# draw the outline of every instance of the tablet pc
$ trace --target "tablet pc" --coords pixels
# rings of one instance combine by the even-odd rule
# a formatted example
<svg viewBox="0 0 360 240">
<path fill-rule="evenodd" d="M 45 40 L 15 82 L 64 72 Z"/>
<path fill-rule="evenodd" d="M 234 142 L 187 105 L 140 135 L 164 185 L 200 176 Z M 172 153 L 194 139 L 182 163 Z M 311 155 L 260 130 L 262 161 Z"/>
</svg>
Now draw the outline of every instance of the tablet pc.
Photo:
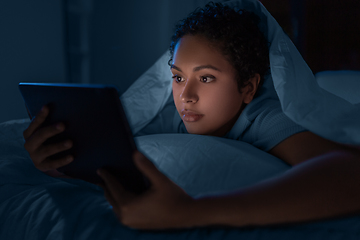
<svg viewBox="0 0 360 240">
<path fill-rule="evenodd" d="M 54 155 L 50 157 L 54 159 L 71 154 L 74 156 L 74 160 L 69 164 L 57 170 L 71 177 L 81 179 L 96 184 L 102 181 L 100 177 L 96 174 L 96 170 L 100 168 L 104 168 L 114 174 L 126 189 L 135 193 L 139 193 L 147 189 L 149 182 L 136 167 L 132 159 L 132 154 L 137 149 L 123 108 L 120 100 L 117 88 L 112 85 L 86 84 L 57 84 L 35 83 L 19 83 L 19 88 L 31 119 L 36 116 L 44 105 L 49 106 L 49 114 L 42 126 L 46 126 L 60 122 L 64 123 L 66 127 L 65 131 L 47 140 L 44 144 L 48 144 L 69 139 L 73 140 L 73 148 Z"/>
</svg>

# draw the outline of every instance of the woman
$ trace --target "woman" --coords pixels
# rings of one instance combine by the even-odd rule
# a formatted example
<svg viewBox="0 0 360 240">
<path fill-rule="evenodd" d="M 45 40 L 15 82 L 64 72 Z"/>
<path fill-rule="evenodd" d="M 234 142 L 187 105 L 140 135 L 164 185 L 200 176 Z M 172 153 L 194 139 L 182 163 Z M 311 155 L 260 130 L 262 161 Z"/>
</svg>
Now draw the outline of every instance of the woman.
<svg viewBox="0 0 360 240">
<path fill-rule="evenodd" d="M 140 195 L 134 195 L 124 190 L 112 175 L 103 170 L 97 171 L 104 181 L 103 188 L 107 199 L 121 222 L 131 228 L 150 229 L 183 228 L 213 225 L 242 226 L 276 224 L 309 221 L 359 212 L 360 208 L 360 193 L 358 189 L 360 165 L 360 154 L 357 148 L 343 145 L 324 139 L 295 124 L 279 111 L 260 106 L 259 109 L 268 114 L 245 128 L 242 140 L 247 141 L 246 135 L 256 128 L 259 133 L 257 139 L 248 142 L 295 166 L 285 174 L 262 183 L 221 196 L 193 199 L 164 175 L 141 153 L 135 152 L 133 157 L 137 166 L 151 182 L 151 189 Z M 179 129 L 183 126 L 188 133 L 224 137 L 228 137 L 240 116 L 244 116 L 262 83 L 268 68 L 268 55 L 267 44 L 264 37 L 258 28 L 256 17 L 245 10 L 237 11 L 219 4 L 209 4 L 203 9 L 198 9 L 178 25 L 170 48 L 171 58 L 169 63 L 173 76 L 173 94 L 175 106 L 182 120 Z M 37 168 L 53 176 L 60 176 L 56 169 L 73 161 L 72 156 L 51 162 L 48 157 L 58 152 L 71 148 L 71 141 L 47 146 L 41 145 L 45 140 L 65 130 L 63 124 L 43 128 L 39 128 L 49 112 L 45 106 L 43 111 L 35 118 L 24 132 L 25 146 Z M 277 122 L 278 131 L 261 141 L 261 136 L 267 135 L 261 126 L 268 122 Z"/>
</svg>

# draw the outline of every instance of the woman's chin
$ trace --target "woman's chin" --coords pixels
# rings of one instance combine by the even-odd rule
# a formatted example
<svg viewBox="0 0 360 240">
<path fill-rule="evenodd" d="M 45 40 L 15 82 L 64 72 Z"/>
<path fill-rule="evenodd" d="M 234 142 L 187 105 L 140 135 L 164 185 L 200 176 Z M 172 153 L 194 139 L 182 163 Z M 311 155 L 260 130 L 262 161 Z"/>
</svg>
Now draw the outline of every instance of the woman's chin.
<svg viewBox="0 0 360 240">
<path fill-rule="evenodd" d="M 212 131 L 210 131 L 206 129 L 201 129 L 192 127 L 188 127 L 186 128 L 188 133 L 191 134 L 203 135 L 212 136 L 218 136 Z"/>
<path fill-rule="evenodd" d="M 191 134 L 204 135 L 208 135 L 208 132 L 203 130 L 194 128 L 195 127 L 189 128 L 190 127 L 186 128 L 188 133 Z"/>
</svg>

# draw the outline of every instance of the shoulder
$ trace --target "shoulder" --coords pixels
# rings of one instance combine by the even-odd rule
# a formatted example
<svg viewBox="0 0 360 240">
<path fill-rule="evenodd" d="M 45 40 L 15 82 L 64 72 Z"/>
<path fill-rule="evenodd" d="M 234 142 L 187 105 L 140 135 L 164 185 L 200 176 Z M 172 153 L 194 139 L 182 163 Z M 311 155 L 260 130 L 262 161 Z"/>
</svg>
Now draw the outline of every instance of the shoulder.
<svg viewBox="0 0 360 240">
<path fill-rule="evenodd" d="M 295 123 L 284 114 L 278 101 L 267 101 L 266 104 L 258 104 L 258 106 L 252 106 L 253 110 L 248 112 L 249 120 L 250 124 L 246 134 L 252 137 L 252 144 L 257 147 L 265 151 L 268 151 L 281 142 L 291 136 L 298 133 L 303 132 L 307 130 L 301 126 Z"/>
</svg>

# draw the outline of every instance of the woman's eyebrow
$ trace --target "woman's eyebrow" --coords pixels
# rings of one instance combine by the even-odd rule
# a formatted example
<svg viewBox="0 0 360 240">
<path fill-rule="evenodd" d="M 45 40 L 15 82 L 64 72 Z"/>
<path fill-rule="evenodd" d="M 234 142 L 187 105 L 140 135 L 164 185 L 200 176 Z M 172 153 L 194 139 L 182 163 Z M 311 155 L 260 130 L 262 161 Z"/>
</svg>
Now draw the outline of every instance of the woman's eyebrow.
<svg viewBox="0 0 360 240">
<path fill-rule="evenodd" d="M 193 69 L 193 72 L 199 71 L 203 69 L 211 69 L 221 72 L 221 70 L 211 65 L 200 65 L 202 66 L 198 66 Z M 173 64 L 169 67 L 172 69 L 175 69 L 181 72 L 183 71 L 178 67 Z"/>
<path fill-rule="evenodd" d="M 221 70 L 211 65 L 200 65 L 202 66 L 195 67 L 193 70 L 194 72 L 197 71 L 204 69 L 211 69 L 221 72 Z"/>
<path fill-rule="evenodd" d="M 178 67 L 173 64 L 171 64 L 170 69 L 174 69 L 181 72 L 183 71 Z"/>
</svg>

